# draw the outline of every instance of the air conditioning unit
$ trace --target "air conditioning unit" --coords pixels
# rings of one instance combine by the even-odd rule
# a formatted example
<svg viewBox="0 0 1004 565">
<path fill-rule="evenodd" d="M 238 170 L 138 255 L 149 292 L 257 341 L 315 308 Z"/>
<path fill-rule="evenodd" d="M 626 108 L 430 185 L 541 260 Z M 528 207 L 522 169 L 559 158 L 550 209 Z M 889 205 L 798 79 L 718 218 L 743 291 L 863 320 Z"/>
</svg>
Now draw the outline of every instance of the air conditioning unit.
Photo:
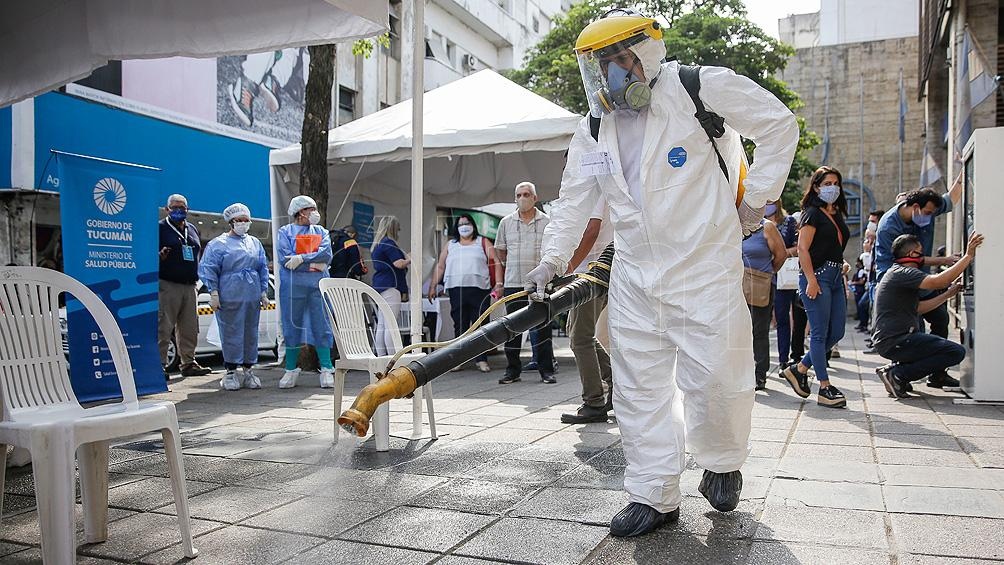
<svg viewBox="0 0 1004 565">
<path fill-rule="evenodd" d="M 472 70 L 476 70 L 480 64 L 477 58 L 473 55 L 469 54 L 465 54 L 462 59 L 462 64 L 465 69 Z"/>
</svg>

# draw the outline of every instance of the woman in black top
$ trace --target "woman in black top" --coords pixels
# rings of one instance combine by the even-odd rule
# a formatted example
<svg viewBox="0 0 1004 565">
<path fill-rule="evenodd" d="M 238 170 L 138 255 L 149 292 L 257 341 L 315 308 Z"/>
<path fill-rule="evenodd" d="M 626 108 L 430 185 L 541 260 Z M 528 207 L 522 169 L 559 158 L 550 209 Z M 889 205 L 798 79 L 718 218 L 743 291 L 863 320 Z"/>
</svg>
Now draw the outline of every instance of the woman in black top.
<svg viewBox="0 0 1004 565">
<path fill-rule="evenodd" d="M 844 335 L 846 312 L 843 251 L 851 234 L 844 220 L 846 213 L 846 199 L 842 189 L 842 175 L 835 168 L 824 166 L 815 171 L 803 196 L 798 241 L 798 255 L 802 271 L 799 283 L 799 295 L 804 305 L 810 325 L 810 338 L 809 351 L 798 364 L 784 369 L 781 373 L 800 397 L 807 398 L 811 393 L 807 375 L 809 368 L 815 366 L 819 384 L 818 405 L 839 408 L 846 406 L 846 400 L 843 394 L 829 382 L 826 366 L 826 354 Z"/>
</svg>

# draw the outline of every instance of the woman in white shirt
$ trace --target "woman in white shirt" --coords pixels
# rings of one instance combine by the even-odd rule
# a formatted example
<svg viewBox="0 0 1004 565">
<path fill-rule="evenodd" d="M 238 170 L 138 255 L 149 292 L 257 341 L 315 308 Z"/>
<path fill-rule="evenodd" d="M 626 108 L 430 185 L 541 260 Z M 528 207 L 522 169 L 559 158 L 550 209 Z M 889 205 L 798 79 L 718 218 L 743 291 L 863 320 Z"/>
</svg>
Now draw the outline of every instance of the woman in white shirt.
<svg viewBox="0 0 1004 565">
<path fill-rule="evenodd" d="M 432 302 L 436 295 L 436 288 L 441 279 L 450 299 L 451 313 L 456 335 L 460 335 L 469 328 L 488 307 L 491 293 L 502 294 L 502 275 L 501 264 L 496 260 L 494 246 L 479 235 L 473 218 L 468 214 L 461 214 L 456 220 L 451 240 L 441 253 L 429 285 L 428 299 Z M 477 357 L 477 368 L 483 372 L 489 372 L 490 368 L 487 362 L 487 353 Z M 495 268 L 495 287 L 493 290 L 490 266 Z"/>
</svg>

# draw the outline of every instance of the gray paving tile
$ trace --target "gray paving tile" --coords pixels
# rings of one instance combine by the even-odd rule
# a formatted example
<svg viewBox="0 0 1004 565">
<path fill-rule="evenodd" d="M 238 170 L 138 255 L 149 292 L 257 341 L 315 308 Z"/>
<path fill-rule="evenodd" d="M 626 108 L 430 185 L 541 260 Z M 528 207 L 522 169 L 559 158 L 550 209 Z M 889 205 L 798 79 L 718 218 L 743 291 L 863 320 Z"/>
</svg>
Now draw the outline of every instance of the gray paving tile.
<svg viewBox="0 0 1004 565">
<path fill-rule="evenodd" d="M 921 434 L 893 434 L 877 433 L 873 436 L 876 448 L 893 448 L 897 447 L 906 448 L 919 448 L 938 449 L 950 451 L 962 451 L 959 442 L 952 436 L 947 434 L 943 435 Z"/>
<path fill-rule="evenodd" d="M 801 544 L 770 542 L 754 542 L 747 561 L 748 565 L 796 565 L 822 563 L 839 563 L 843 565 L 877 565 L 890 563 L 890 557 L 886 553 L 878 551 L 871 551 L 850 547 L 832 547 L 821 544 Z"/>
<path fill-rule="evenodd" d="M 40 532 L 38 522 L 38 516 L 36 510 L 30 510 L 9 517 L 5 517 L 0 525 L 0 539 L 22 545 L 40 545 Z M 114 508 L 109 508 L 108 513 L 109 523 L 134 515 L 132 511 Z M 76 527 L 78 540 L 82 540 L 82 508 L 79 503 L 75 505 Z"/>
<path fill-rule="evenodd" d="M 997 518 L 1004 518 L 1004 497 L 998 491 L 984 490 L 930 487 L 920 486 L 892 486 L 886 485 L 882 487 L 888 511 L 892 512 Z"/>
<path fill-rule="evenodd" d="M 24 551 L 30 547 L 26 545 L 16 544 L 7 542 L 0 542 L 0 557 L 3 557 L 12 554 Z"/>
<path fill-rule="evenodd" d="M 584 525 L 575 523 L 524 518 L 506 518 L 489 527 L 459 548 L 454 553 L 458 555 L 509 560 L 546 565 L 577 565 L 607 536 L 608 528 Z"/>
<path fill-rule="evenodd" d="M 2 561 L 6 565 L 36 565 L 42 563 L 42 557 L 40 549 L 33 548 L 4 556 Z M 99 558 L 83 556 L 78 556 L 74 563 L 77 565 L 111 565 L 119 562 Z"/>
<path fill-rule="evenodd" d="M 377 495 L 382 502 L 402 503 L 446 481 L 441 477 L 379 471 L 360 471 L 335 467 L 321 467 L 315 472 L 302 478 L 290 481 L 281 487 L 284 491 L 307 495 L 355 500 L 372 501 Z"/>
<path fill-rule="evenodd" d="M 338 537 L 348 540 L 374 543 L 383 545 L 438 552 L 443 552 L 453 547 L 491 523 L 496 518 L 478 514 L 466 513 L 449 510 L 408 507 L 399 507 L 347 531 Z"/>
<path fill-rule="evenodd" d="M 177 544 L 174 548 L 165 551 L 165 555 L 173 562 L 183 558 L 183 553 L 180 546 L 181 537 L 177 517 L 151 513 L 138 513 L 110 523 L 107 541 L 98 544 L 82 545 L 78 547 L 78 553 L 98 557 L 132 561 L 146 554 Z M 220 527 L 219 523 L 193 519 L 191 523 L 193 534 L 198 535 Z"/>
<path fill-rule="evenodd" d="M 908 554 L 903 555 L 899 555 L 897 562 L 900 565 L 1000 565 L 1001 561 L 997 560 L 992 560 L 965 558 L 958 558 L 941 556 Z"/>
<path fill-rule="evenodd" d="M 300 495 L 234 486 L 236 487 L 224 487 L 202 494 L 190 497 L 189 503 L 191 517 L 229 523 L 235 523 L 298 499 Z M 174 503 L 154 510 L 159 513 L 176 514 L 176 509 Z"/>
<path fill-rule="evenodd" d="M 560 487 L 589 488 L 616 490 L 623 488 L 624 474 L 625 467 L 621 466 L 601 465 L 595 465 L 591 462 L 587 464 L 578 466 L 559 478 L 553 485 Z"/>
<path fill-rule="evenodd" d="M 750 438 L 751 441 L 760 441 L 779 442 L 783 443 L 787 442 L 790 431 L 789 429 L 791 424 L 789 422 L 789 427 L 780 429 L 751 427 Z"/>
<path fill-rule="evenodd" d="M 787 478 L 801 480 L 808 480 L 871 483 L 876 484 L 880 483 L 879 466 L 874 463 L 865 463 L 850 461 L 816 460 L 785 456 L 779 463 L 775 476 L 779 478 Z"/>
<path fill-rule="evenodd" d="M 313 497 L 307 497 L 242 521 L 240 525 L 331 538 L 365 521 L 391 509 L 393 505 L 385 502 L 377 501 L 353 501 L 333 499 L 320 499 Z"/>
<path fill-rule="evenodd" d="M 872 447 L 859 446 L 825 445 L 815 444 L 789 444 L 785 452 L 785 457 L 793 457 L 805 459 L 848 461 L 871 463 L 875 461 Z"/>
<path fill-rule="evenodd" d="M 514 444 L 477 442 L 464 439 L 450 444 L 413 460 L 395 466 L 392 470 L 406 473 L 424 475 L 453 476 L 465 475 L 468 471 L 506 453 L 516 450 L 520 447 Z"/>
<path fill-rule="evenodd" d="M 840 432 L 824 430 L 804 429 L 800 429 L 793 434 L 791 442 L 794 444 L 811 444 L 852 446 L 871 447 L 871 436 L 867 434 L 850 432 Z"/>
<path fill-rule="evenodd" d="M 542 485 L 554 482 L 557 478 L 573 468 L 570 464 L 551 462 L 528 461 L 503 457 L 492 461 L 470 471 L 466 476 L 473 478 L 489 481 L 517 484 L 532 485 Z"/>
<path fill-rule="evenodd" d="M 661 533 L 654 533 L 648 535 L 629 539 L 609 538 L 586 563 L 590 565 L 643 565 L 681 563 L 697 565 L 737 565 L 746 563 L 750 550 L 750 542 L 746 540 L 711 540 L 693 535 L 677 536 Z"/>
<path fill-rule="evenodd" d="M 763 501 L 742 500 L 736 509 L 730 512 L 719 512 L 710 507 L 706 500 L 702 498 L 684 498 L 680 508 L 680 519 L 676 524 L 665 527 L 659 531 L 667 535 L 692 536 L 696 535 L 716 543 L 722 540 L 751 539 L 757 527 L 756 514 L 763 505 Z"/>
<path fill-rule="evenodd" d="M 109 489 L 109 506 L 138 511 L 148 511 L 169 504 L 173 505 L 174 499 L 171 480 L 159 477 L 149 477 L 141 480 L 132 482 Z M 197 495 L 219 488 L 217 484 L 188 480 L 186 483 L 188 494 L 190 500 Z"/>
<path fill-rule="evenodd" d="M 339 540 L 332 540 L 290 559 L 287 563 L 335 563 L 357 565 L 370 564 L 423 565 L 435 559 L 439 554 L 406 549 L 382 546 Z M 443 560 L 436 563 L 444 563 Z"/>
<path fill-rule="evenodd" d="M 566 446 L 604 448 L 608 447 L 620 441 L 620 435 L 612 433 L 595 433 L 571 431 L 559 431 L 534 442 L 538 445 L 559 446 Z"/>
<path fill-rule="evenodd" d="M 253 565 L 278 563 L 320 544 L 324 541 L 320 538 L 250 528 L 239 526 L 230 526 L 197 537 L 193 543 L 200 553 L 196 562 L 200 565 L 204 563 L 226 565 Z M 143 563 L 162 564 L 176 563 L 182 552 L 180 544 L 142 558 Z"/>
<path fill-rule="evenodd" d="M 8 516 L 29 510 L 34 508 L 36 503 L 34 496 L 10 494 L 5 494 L 3 501 L 3 508 L 2 512 L 3 516 Z"/>
<path fill-rule="evenodd" d="M 937 449 L 903 448 L 876 448 L 876 455 L 880 464 L 898 464 L 972 468 L 976 466 L 967 454 L 960 451 L 949 451 Z"/>
<path fill-rule="evenodd" d="M 969 489 L 1004 490 L 1004 469 L 991 469 L 944 467 L 916 465 L 879 465 L 884 485 L 940 487 L 945 487 Z"/>
<path fill-rule="evenodd" d="M 453 555 L 449 555 L 436 562 L 436 565 L 499 565 L 499 561 Z"/>
<path fill-rule="evenodd" d="M 572 465 L 576 465 L 586 462 L 595 456 L 600 450 L 596 448 L 580 446 L 552 446 L 526 445 L 506 454 L 507 458 L 531 461 L 541 461 L 566 463 Z"/>
<path fill-rule="evenodd" d="M 796 481 L 784 479 L 776 479 L 772 484 L 767 504 L 784 504 L 783 500 L 799 502 L 808 506 L 860 510 L 884 511 L 881 487 L 877 485 L 858 483 L 839 483 L 816 481 Z"/>
<path fill-rule="evenodd" d="M 772 540 L 784 542 L 800 542 L 811 545 L 823 541 L 828 545 L 884 550 L 888 548 L 883 513 L 826 508 L 813 508 L 798 504 L 767 504 L 755 534 L 757 540 Z M 821 538 L 819 530 L 809 525 L 825 525 L 825 536 Z"/>
<path fill-rule="evenodd" d="M 469 439 L 474 440 L 516 444 L 518 446 L 528 444 L 541 439 L 553 433 L 552 431 L 546 430 L 511 428 L 491 427 L 493 428 L 486 428 L 469 436 Z"/>
<path fill-rule="evenodd" d="M 609 526 L 611 518 L 628 503 L 628 494 L 622 490 L 580 489 L 575 488 L 546 488 L 530 498 L 519 503 L 510 515 L 520 517 L 530 517 L 577 522 L 602 526 Z"/>
<path fill-rule="evenodd" d="M 535 491 L 536 487 L 477 480 L 455 479 L 409 501 L 410 505 L 417 506 L 448 509 L 487 514 L 501 514 L 514 506 Z"/>
<path fill-rule="evenodd" d="M 996 540 L 1004 527 L 1004 520 L 983 518 L 904 514 L 890 514 L 893 533 L 900 550 L 906 553 L 924 554 L 982 559 L 1004 559 L 1004 546 L 998 543 L 988 543 L 988 540 Z"/>
</svg>

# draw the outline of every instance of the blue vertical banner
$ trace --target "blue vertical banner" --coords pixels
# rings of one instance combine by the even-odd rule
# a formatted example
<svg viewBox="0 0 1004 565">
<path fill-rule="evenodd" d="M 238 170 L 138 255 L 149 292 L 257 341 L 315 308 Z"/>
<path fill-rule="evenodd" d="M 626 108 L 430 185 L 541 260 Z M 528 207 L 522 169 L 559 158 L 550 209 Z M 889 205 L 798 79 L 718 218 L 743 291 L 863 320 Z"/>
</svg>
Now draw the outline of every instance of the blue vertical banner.
<svg viewBox="0 0 1004 565">
<path fill-rule="evenodd" d="M 158 293 L 158 222 L 159 169 L 64 153 L 55 153 L 59 181 L 64 264 L 64 272 L 88 286 L 108 307 L 122 332 L 129 353 L 138 395 L 167 391 L 157 344 Z M 78 399 L 85 402 L 121 397 L 117 374 L 104 339 L 91 316 L 79 302 L 68 297 L 67 313 L 71 384 Z"/>
<path fill-rule="evenodd" d="M 353 201 L 353 217 L 352 224 L 357 230 L 357 241 L 360 245 L 369 246 L 373 241 L 375 228 L 374 224 L 375 214 L 375 209 L 373 205 L 361 202 Z"/>
</svg>

